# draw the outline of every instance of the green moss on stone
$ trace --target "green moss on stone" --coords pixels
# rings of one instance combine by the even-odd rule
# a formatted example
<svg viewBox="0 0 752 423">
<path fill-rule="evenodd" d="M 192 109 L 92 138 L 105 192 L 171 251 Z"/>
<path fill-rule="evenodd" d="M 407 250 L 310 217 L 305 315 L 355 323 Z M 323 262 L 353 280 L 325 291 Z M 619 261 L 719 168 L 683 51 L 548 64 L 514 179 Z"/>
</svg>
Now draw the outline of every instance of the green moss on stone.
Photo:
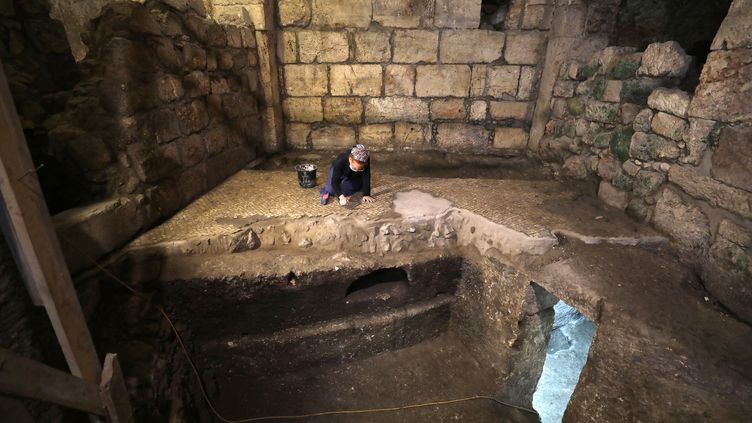
<svg viewBox="0 0 752 423">
<path fill-rule="evenodd" d="M 592 96 L 598 100 L 602 100 L 605 91 L 606 83 L 606 79 L 601 77 L 595 80 L 592 89 Z"/>
<path fill-rule="evenodd" d="M 665 176 L 662 174 L 657 172 L 641 170 L 637 174 L 634 181 L 633 188 L 634 194 L 640 197 L 646 197 L 655 193 L 665 180 Z"/>
<path fill-rule="evenodd" d="M 612 185 L 622 190 L 627 192 L 632 191 L 633 187 L 634 179 L 630 176 L 626 174 L 619 172 L 612 179 Z"/>
<path fill-rule="evenodd" d="M 601 133 L 597 135 L 595 137 L 593 145 L 598 148 L 606 148 L 610 146 L 613 133 L 611 132 L 604 132 L 606 133 Z"/>
<path fill-rule="evenodd" d="M 590 64 L 586 65 L 581 68 L 581 75 L 584 79 L 588 79 L 595 75 L 600 69 L 600 64 L 594 63 L 596 64 Z"/>
<path fill-rule="evenodd" d="M 703 140 L 704 143 L 713 149 L 717 148 L 722 128 L 721 124 L 717 122 L 708 134 Z"/>
<path fill-rule="evenodd" d="M 585 115 L 586 119 L 592 122 L 613 123 L 617 121 L 620 113 L 619 104 L 615 103 L 608 103 L 596 101 L 590 101 L 586 106 L 586 113 Z"/>
<path fill-rule="evenodd" d="M 576 131 L 575 126 L 573 122 L 568 120 L 569 121 L 564 121 L 557 124 L 554 130 L 554 136 L 558 138 L 564 136 L 572 138 L 576 137 Z"/>
<path fill-rule="evenodd" d="M 614 132 L 614 133 L 610 140 L 610 151 L 612 155 L 622 162 L 626 161 L 629 157 L 629 151 L 631 139 L 634 133 L 634 129 L 631 127 L 624 127 Z"/>
<path fill-rule="evenodd" d="M 585 104 L 583 100 L 579 97 L 574 97 L 567 100 L 566 108 L 569 113 L 574 116 L 579 116 L 583 114 L 585 110 Z"/>
<path fill-rule="evenodd" d="M 623 80 L 628 79 L 634 77 L 636 72 L 640 65 L 639 62 L 632 60 L 624 59 L 617 62 L 607 71 L 607 75 L 609 78 Z"/>
</svg>

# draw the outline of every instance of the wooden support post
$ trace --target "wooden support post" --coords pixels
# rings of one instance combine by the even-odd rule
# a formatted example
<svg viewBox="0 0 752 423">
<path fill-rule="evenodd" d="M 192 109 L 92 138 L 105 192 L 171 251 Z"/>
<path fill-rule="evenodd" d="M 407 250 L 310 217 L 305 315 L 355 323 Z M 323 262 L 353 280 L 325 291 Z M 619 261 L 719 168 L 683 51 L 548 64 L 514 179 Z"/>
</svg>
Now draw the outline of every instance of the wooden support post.
<svg viewBox="0 0 752 423">
<path fill-rule="evenodd" d="M 75 289 L 59 245 L 12 98 L 4 71 L 0 63 L 0 132 L 3 138 L 0 144 L 0 190 L 2 197 L 3 228 L 14 255 L 27 283 L 35 287 L 37 295 L 46 309 L 72 374 L 96 385 L 100 382 L 101 368 Z"/>
<path fill-rule="evenodd" d="M 255 34 L 259 59 L 259 72 L 263 105 L 262 103 L 263 138 L 265 153 L 272 153 L 282 151 L 285 146 L 285 133 L 280 90 L 279 66 L 277 55 L 277 36 L 279 32 L 275 30 L 276 26 L 276 15 L 275 8 L 277 1 L 267 0 L 263 2 L 264 16 L 264 28 L 256 27 Z"/>
<path fill-rule="evenodd" d="M 0 392 L 12 395 L 44 401 L 102 416 L 106 416 L 104 405 L 100 395 L 100 390 L 97 385 L 83 380 L 67 373 L 30 359 L 18 355 L 8 350 L 0 348 Z"/>
<path fill-rule="evenodd" d="M 117 358 L 117 354 L 107 353 L 105 360 L 100 387 L 102 399 L 108 414 L 110 423 L 134 423 L 134 418 L 123 376 Z"/>
</svg>

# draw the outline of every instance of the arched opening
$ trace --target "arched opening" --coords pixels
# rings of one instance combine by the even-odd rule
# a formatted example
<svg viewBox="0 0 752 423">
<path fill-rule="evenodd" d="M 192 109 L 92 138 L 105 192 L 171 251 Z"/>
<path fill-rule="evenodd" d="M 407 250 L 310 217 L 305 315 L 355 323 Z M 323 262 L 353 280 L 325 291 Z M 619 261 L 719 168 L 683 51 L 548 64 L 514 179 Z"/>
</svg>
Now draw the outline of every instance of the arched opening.
<svg viewBox="0 0 752 423">
<path fill-rule="evenodd" d="M 378 300 L 387 300 L 405 295 L 409 286 L 407 273 L 404 269 L 398 268 L 386 268 L 377 270 L 359 278 L 352 283 L 346 291 L 345 300 L 348 304 Z"/>
</svg>

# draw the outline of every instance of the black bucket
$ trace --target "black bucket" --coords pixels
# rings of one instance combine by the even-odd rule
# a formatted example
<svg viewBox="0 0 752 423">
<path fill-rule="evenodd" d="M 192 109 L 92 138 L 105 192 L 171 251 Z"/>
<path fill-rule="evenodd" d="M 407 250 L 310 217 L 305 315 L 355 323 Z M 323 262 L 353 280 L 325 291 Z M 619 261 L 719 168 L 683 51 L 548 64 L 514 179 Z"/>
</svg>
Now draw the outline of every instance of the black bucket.
<svg viewBox="0 0 752 423">
<path fill-rule="evenodd" d="M 313 188 L 316 184 L 316 174 L 317 166 L 313 164 L 300 164 L 295 166 L 295 170 L 297 171 L 298 181 L 301 187 L 306 188 Z"/>
</svg>

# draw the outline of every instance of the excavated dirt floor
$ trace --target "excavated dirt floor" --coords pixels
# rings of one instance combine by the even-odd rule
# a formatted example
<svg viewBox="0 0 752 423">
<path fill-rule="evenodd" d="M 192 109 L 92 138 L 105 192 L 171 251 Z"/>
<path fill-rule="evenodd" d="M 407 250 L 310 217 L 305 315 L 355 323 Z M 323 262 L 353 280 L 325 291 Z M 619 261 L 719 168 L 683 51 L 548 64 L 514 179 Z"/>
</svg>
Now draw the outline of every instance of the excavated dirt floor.
<svg viewBox="0 0 752 423">
<path fill-rule="evenodd" d="M 532 280 L 594 321 L 597 330 L 583 371 L 563 420 L 567 421 L 745 421 L 752 411 L 752 329 L 728 314 L 709 296 L 691 269 L 681 263 L 664 237 L 593 200 L 593 186 L 556 183 L 540 171 L 527 172 L 525 160 L 459 159 L 418 156 L 374 159 L 374 204 L 318 205 L 318 189 L 298 188 L 293 163 L 318 162 L 321 176 L 333 154 L 285 155 L 237 174 L 125 248 L 113 265 L 131 280 L 160 284 L 164 301 L 191 338 L 203 378 L 220 410 L 232 418 L 396 405 L 474 395 L 493 395 L 503 390 L 509 358 L 514 356 L 526 290 Z M 320 418 L 312 421 L 530 421 L 531 415 L 481 401 L 391 413 Z M 407 268 L 411 278 L 404 293 L 398 282 L 363 296 L 362 308 L 345 302 L 351 281 L 377 268 Z M 446 270 L 433 279 L 413 263 L 428 263 L 427 268 L 463 268 L 459 283 L 447 285 Z M 388 342 L 390 335 L 407 333 L 410 342 Z M 474 266 L 471 272 L 466 264 L 451 265 L 454 256 Z M 269 354 L 252 354 L 264 347 Z"/>
</svg>

